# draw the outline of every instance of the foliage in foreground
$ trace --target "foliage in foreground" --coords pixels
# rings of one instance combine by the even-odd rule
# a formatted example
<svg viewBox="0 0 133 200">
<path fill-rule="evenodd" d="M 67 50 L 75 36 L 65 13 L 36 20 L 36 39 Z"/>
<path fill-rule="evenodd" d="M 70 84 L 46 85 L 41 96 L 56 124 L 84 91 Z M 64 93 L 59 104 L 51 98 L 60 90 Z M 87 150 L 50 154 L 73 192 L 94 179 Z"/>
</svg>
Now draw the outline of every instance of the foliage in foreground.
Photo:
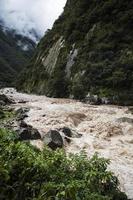
<svg viewBox="0 0 133 200">
<path fill-rule="evenodd" d="M 28 144 L 18 141 L 14 133 L 0 129 L 0 189 L 0 199 L 3 200 L 70 200 L 122 200 L 127 199 L 126 195 L 120 192 L 118 188 L 118 180 L 111 172 L 107 171 L 107 166 L 109 163 L 109 161 L 94 155 L 89 161 L 86 156 L 82 151 L 81 155 L 70 155 L 68 158 L 63 151 L 59 150 L 55 151 L 45 148 L 42 152 L 33 147 Z"/>
</svg>

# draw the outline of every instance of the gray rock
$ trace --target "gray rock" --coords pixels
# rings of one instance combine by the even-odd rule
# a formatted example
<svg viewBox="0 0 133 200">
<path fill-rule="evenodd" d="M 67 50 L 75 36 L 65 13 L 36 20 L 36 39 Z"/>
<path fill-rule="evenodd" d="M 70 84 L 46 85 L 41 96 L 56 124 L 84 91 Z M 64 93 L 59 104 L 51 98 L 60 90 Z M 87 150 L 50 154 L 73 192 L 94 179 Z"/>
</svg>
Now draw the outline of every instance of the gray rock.
<svg viewBox="0 0 133 200">
<path fill-rule="evenodd" d="M 41 139 L 41 135 L 38 130 L 33 128 L 32 126 L 28 125 L 26 127 L 26 124 L 24 128 L 20 128 L 19 133 L 19 139 L 22 140 L 36 140 Z"/>
<path fill-rule="evenodd" d="M 60 132 L 61 130 L 64 135 L 64 139 L 68 140 L 67 141 L 67 142 L 71 142 L 71 138 L 81 138 L 82 136 L 82 134 L 80 134 L 74 130 L 71 130 L 71 129 L 67 127 L 64 127 L 60 129 Z"/>
<path fill-rule="evenodd" d="M 133 113 L 133 107 L 129 107 L 128 110 L 132 115 Z"/>
<path fill-rule="evenodd" d="M 67 127 L 63 127 L 62 131 L 66 137 L 65 138 L 68 143 L 72 142 L 71 141 L 71 139 L 69 138 L 71 138 L 73 134 L 71 130 L 69 130 L 71 129 Z"/>
<path fill-rule="evenodd" d="M 21 104 L 26 104 L 28 102 L 24 100 L 20 100 L 20 101 L 17 102 Z"/>
<path fill-rule="evenodd" d="M 19 125 L 21 128 L 27 128 L 28 126 L 26 122 L 22 120 Z"/>
<path fill-rule="evenodd" d="M 56 150 L 58 148 L 62 148 L 63 146 L 63 140 L 59 132 L 55 130 L 50 130 L 43 138 L 44 144 L 45 144 L 51 148 L 52 150 Z"/>
<path fill-rule="evenodd" d="M 70 78 L 71 72 L 71 67 L 74 65 L 75 61 L 76 56 L 77 58 L 78 53 L 78 49 L 74 49 L 74 45 L 72 50 L 71 50 L 69 55 L 68 55 L 66 67 L 66 72 L 67 78 Z"/>
<path fill-rule="evenodd" d="M 20 108 L 16 110 L 16 114 L 23 114 L 28 112 L 29 110 L 29 108 L 25 108 L 27 107 L 23 108 Z"/>
<path fill-rule="evenodd" d="M 24 120 L 27 116 L 28 117 L 27 113 L 29 110 L 29 108 L 18 108 L 20 109 L 16 110 L 17 120 L 18 121 Z"/>
<path fill-rule="evenodd" d="M 106 97 L 102 97 L 101 100 L 102 104 L 107 104 L 105 105 L 110 104 L 111 104 L 111 101 Z"/>
<path fill-rule="evenodd" d="M 102 104 L 102 99 L 97 95 L 92 95 L 88 94 L 85 99 L 85 102 L 90 104 L 93 105 L 98 105 Z"/>
</svg>

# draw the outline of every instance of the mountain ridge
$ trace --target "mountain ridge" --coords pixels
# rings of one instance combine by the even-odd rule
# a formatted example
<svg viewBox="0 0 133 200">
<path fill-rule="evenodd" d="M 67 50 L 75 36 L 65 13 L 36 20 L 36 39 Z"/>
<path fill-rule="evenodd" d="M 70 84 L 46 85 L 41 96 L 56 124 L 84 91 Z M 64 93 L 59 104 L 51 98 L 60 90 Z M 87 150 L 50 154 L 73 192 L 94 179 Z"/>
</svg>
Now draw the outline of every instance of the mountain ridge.
<svg viewBox="0 0 133 200">
<path fill-rule="evenodd" d="M 36 45 L 32 40 L 28 38 L 16 33 L 15 30 L 11 30 L 5 27 L 1 20 L 0 25 L 0 85 L 3 86 L 11 86 L 15 80 L 18 73 L 26 66 L 30 59 L 33 55 L 34 50 Z"/>
<path fill-rule="evenodd" d="M 76 0 L 68 0 L 63 13 L 55 22 L 52 30 L 48 30 L 44 37 L 40 42 L 36 50 L 35 56 L 33 58 L 27 69 L 23 72 L 22 77 L 18 83 L 18 89 L 31 93 L 46 94 L 44 95 L 55 97 L 72 97 L 78 99 L 85 99 L 93 95 L 97 95 L 100 98 L 107 98 L 108 102 L 123 105 L 131 105 L 133 102 L 133 50 L 132 52 L 133 40 L 132 36 L 133 32 L 131 27 L 132 23 L 133 9 L 132 10 L 133 2 L 125 1 L 110 0 L 110 1 L 83 0 L 74 1 Z"/>
</svg>

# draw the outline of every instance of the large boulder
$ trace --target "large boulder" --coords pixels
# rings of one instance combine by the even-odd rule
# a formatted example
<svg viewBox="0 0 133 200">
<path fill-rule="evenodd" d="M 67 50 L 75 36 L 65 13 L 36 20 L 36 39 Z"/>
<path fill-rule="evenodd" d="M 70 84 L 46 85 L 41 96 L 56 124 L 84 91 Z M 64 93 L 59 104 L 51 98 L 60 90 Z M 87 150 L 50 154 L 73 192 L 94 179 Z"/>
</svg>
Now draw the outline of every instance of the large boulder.
<svg viewBox="0 0 133 200">
<path fill-rule="evenodd" d="M 63 141 L 62 137 L 58 131 L 54 130 L 50 130 L 43 138 L 44 144 L 45 144 L 51 148 L 52 150 L 56 150 L 58 148 L 62 148 L 63 146 Z"/>
<path fill-rule="evenodd" d="M 82 137 L 82 134 L 79 133 L 74 130 L 72 130 L 68 127 L 64 127 L 59 130 L 63 133 L 64 136 L 64 138 L 67 142 L 71 142 L 71 138 L 78 138 Z"/>
<path fill-rule="evenodd" d="M 36 140 L 41 139 L 41 135 L 38 130 L 33 128 L 32 126 L 25 124 L 27 123 L 24 124 L 23 122 L 23 128 L 21 125 L 19 132 L 18 130 L 19 134 L 19 139 L 22 140 Z"/>
</svg>

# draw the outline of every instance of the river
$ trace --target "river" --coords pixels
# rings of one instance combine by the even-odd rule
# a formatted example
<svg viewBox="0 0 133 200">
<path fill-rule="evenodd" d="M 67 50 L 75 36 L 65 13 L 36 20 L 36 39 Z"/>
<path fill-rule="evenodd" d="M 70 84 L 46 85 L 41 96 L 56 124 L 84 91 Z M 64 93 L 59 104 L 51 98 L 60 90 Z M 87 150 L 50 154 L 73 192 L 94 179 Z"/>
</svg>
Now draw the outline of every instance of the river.
<svg viewBox="0 0 133 200">
<path fill-rule="evenodd" d="M 66 143 L 64 147 L 67 153 L 78 153 L 82 150 L 86 151 L 89 158 L 96 152 L 98 152 L 100 156 L 111 159 L 111 163 L 109 169 L 115 173 L 118 177 L 120 184 L 121 189 L 127 194 L 130 199 L 133 199 L 133 123 L 129 122 L 133 119 L 133 115 L 128 111 L 128 107 L 124 107 L 112 105 L 100 105 L 98 106 L 86 104 L 78 101 L 67 99 L 63 99 L 49 98 L 45 96 L 41 96 L 25 94 L 17 92 L 14 88 L 6 88 L 2 90 L 1 89 L 0 93 L 3 93 L 15 101 L 15 105 L 11 105 L 16 109 L 22 107 L 27 107 L 30 109 L 28 113 L 28 118 L 26 118 L 26 122 L 39 130 L 42 135 L 46 134 L 49 130 L 54 129 L 59 129 L 63 127 L 68 127 L 75 132 L 83 135 L 79 138 L 72 138 L 72 142 L 69 144 Z M 40 148 L 43 148 L 43 142 L 40 140 L 36 141 L 32 141 L 32 144 Z M 125 121 L 121 119 L 130 119 L 129 121 Z"/>
</svg>

